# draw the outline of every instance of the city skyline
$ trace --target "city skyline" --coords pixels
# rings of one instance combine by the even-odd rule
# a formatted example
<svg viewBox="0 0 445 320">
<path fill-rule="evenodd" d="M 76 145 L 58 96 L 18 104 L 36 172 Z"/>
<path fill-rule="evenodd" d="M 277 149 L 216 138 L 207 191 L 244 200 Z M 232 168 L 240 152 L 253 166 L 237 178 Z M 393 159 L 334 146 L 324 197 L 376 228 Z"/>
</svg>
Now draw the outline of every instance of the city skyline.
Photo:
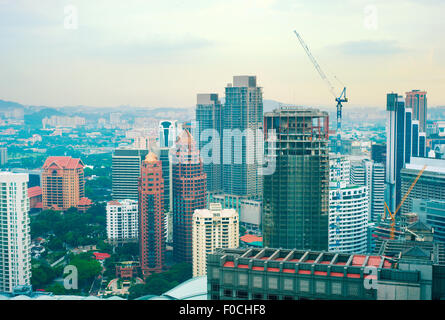
<svg viewBox="0 0 445 320">
<path fill-rule="evenodd" d="M 445 53 L 445 46 L 433 30 L 444 28 L 439 9 L 444 3 L 432 0 L 424 2 L 394 0 L 390 1 L 344 1 L 294 4 L 290 1 L 261 0 L 254 3 L 247 1 L 196 1 L 189 3 L 178 1 L 169 4 L 137 1 L 133 8 L 116 1 L 101 1 L 93 3 L 84 1 L 34 3 L 30 1 L 12 1 L 4 0 L 0 2 L 3 41 L 2 59 L 4 76 L 0 83 L 4 91 L 2 99 L 28 104 L 54 107 L 71 105 L 112 106 L 124 105 L 191 108 L 194 104 L 195 92 L 214 92 L 222 96 L 224 84 L 233 74 L 257 76 L 265 90 L 264 98 L 291 104 L 314 106 L 334 106 L 334 101 L 304 53 L 292 31 L 298 29 L 322 67 L 333 80 L 336 75 L 348 87 L 349 109 L 357 106 L 385 108 L 384 94 L 390 89 L 396 92 L 428 89 L 430 106 L 444 105 L 445 98 L 443 91 L 445 63 L 439 58 Z M 77 29 L 63 27 L 72 12 L 73 6 L 77 15 Z M 211 22 L 219 19 L 231 21 L 223 27 Z M 173 86 L 176 95 L 168 94 Z M 404 12 L 394 16 L 393 11 Z"/>
</svg>

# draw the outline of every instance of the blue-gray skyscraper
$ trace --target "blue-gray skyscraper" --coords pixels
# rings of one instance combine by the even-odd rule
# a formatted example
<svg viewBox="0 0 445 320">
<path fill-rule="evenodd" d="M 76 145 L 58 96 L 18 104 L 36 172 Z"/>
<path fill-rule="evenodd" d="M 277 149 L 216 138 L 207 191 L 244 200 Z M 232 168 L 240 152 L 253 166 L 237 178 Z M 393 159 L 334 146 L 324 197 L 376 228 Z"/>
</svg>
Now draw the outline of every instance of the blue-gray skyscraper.
<svg viewBox="0 0 445 320">
<path fill-rule="evenodd" d="M 385 199 L 390 211 L 394 212 L 402 200 L 401 187 L 401 170 L 406 163 L 410 163 L 411 157 L 422 153 L 420 145 L 421 143 L 418 120 L 413 121 L 412 108 L 406 107 L 404 99 L 396 93 L 391 93 L 387 95 L 387 134 L 386 189 Z"/>
<path fill-rule="evenodd" d="M 260 155 L 262 158 L 262 147 L 258 141 L 263 129 L 263 109 L 262 88 L 257 86 L 256 76 L 233 76 L 233 84 L 228 84 L 225 90 L 225 103 L 223 111 L 223 193 L 242 196 L 257 197 L 262 195 L 262 177 L 258 173 L 258 169 L 260 161 Z"/>
<path fill-rule="evenodd" d="M 201 157 L 203 160 L 203 169 L 207 176 L 207 191 L 212 192 L 222 190 L 222 113 L 222 106 L 217 94 L 211 93 L 213 94 L 197 94 L 196 119 L 196 123 L 199 136 L 199 140 L 198 143 Z"/>
</svg>

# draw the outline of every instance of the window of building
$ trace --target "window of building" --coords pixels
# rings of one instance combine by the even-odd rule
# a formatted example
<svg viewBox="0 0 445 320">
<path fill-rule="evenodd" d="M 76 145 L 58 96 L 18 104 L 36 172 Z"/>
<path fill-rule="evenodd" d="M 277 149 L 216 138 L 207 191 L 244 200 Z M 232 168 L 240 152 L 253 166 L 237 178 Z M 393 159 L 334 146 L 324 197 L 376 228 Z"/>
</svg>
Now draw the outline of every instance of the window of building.
<svg viewBox="0 0 445 320">
<path fill-rule="evenodd" d="M 253 287 L 257 288 L 261 288 L 263 284 L 262 285 L 262 280 L 263 280 L 261 276 L 254 276 L 253 279 Z"/>
</svg>

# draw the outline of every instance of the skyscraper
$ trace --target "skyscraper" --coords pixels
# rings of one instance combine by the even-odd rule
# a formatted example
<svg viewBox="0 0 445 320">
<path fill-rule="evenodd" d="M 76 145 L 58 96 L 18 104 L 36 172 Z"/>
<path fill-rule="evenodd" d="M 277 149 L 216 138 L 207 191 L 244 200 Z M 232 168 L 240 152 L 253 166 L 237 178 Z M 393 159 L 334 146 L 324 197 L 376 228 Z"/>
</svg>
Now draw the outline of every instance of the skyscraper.
<svg viewBox="0 0 445 320">
<path fill-rule="evenodd" d="M 401 190 L 402 194 L 407 195 L 400 210 L 403 214 L 412 212 L 413 208 L 413 199 L 434 200 L 441 200 L 445 199 L 445 160 L 440 159 L 422 158 L 412 158 L 411 163 L 406 165 L 401 171 Z M 415 185 L 411 188 L 416 178 L 425 165 L 426 167 L 422 174 L 417 181 Z"/>
<path fill-rule="evenodd" d="M 138 180 L 140 176 L 142 162 L 148 153 L 148 149 L 140 150 L 132 148 L 117 148 L 112 155 L 112 194 L 113 200 L 126 200 L 124 199 L 138 200 Z"/>
<path fill-rule="evenodd" d="M 176 140 L 177 135 L 179 134 L 180 128 L 178 128 L 178 124 L 176 120 L 161 120 L 159 124 L 159 138 L 160 146 L 161 148 L 174 146 L 174 144 Z"/>
<path fill-rule="evenodd" d="M 260 161 L 259 157 L 262 157 L 262 146 L 258 141 L 259 135 L 263 128 L 263 109 L 262 88 L 257 86 L 256 76 L 233 76 L 233 84 L 228 84 L 225 90 L 225 103 L 223 112 L 223 193 L 244 196 L 261 197 L 262 191 L 262 178 L 258 173 L 258 168 Z"/>
<path fill-rule="evenodd" d="M 162 176 L 162 163 L 153 152 L 150 152 L 142 164 L 141 171 L 141 175 L 139 179 L 139 237 L 140 255 L 141 271 L 145 277 L 154 272 L 159 272 L 163 270 L 165 259 L 165 239 L 166 235 L 165 231 L 164 194 L 164 182 Z"/>
<path fill-rule="evenodd" d="M 220 191 L 222 190 L 222 143 L 221 139 L 222 129 L 222 107 L 217 94 L 198 94 L 197 97 L 196 116 L 196 120 L 198 128 L 199 146 L 200 154 L 203 161 L 204 170 L 207 176 L 207 189 L 209 192 Z"/>
<path fill-rule="evenodd" d="M 293 107 L 284 107 L 265 114 L 264 121 L 265 141 L 268 140 L 269 130 L 276 130 L 276 142 L 271 146 L 267 143 L 266 150 L 266 156 L 272 156 L 270 152 L 275 151 L 276 168 L 273 174 L 264 175 L 263 215 L 263 223 L 264 246 L 273 247 L 322 250 L 328 250 L 329 183 L 329 164 L 328 113 L 313 109 L 301 109 Z"/>
<path fill-rule="evenodd" d="M 71 207 L 77 207 L 80 200 L 84 197 L 85 191 L 84 170 L 83 172 L 84 165 L 81 160 L 69 157 L 48 157 L 43 165 L 42 176 L 42 190 L 43 210 L 50 209 L 66 210 Z"/>
<path fill-rule="evenodd" d="M 0 292 L 12 292 L 15 287 L 24 285 L 29 287 L 31 275 L 30 236 L 29 224 L 30 224 L 28 213 L 30 209 L 27 184 L 28 178 L 27 174 L 18 174 L 6 172 L 0 172 L 0 240 Z"/>
<path fill-rule="evenodd" d="M 387 143 L 386 180 L 386 193 L 385 197 L 388 206 L 392 213 L 401 201 L 401 183 L 400 172 L 406 162 L 410 160 L 411 152 L 411 131 L 411 108 L 407 111 L 402 97 L 395 93 L 387 94 L 387 124 L 386 128 L 387 132 Z M 407 127 L 407 123 L 409 123 L 409 127 Z"/>
<path fill-rule="evenodd" d="M 419 120 L 419 132 L 426 132 L 427 110 L 427 91 L 413 90 L 406 93 L 405 104 L 407 108 L 412 108 L 413 116 L 413 120 Z"/>
<path fill-rule="evenodd" d="M 348 253 L 367 253 L 368 228 L 368 191 L 366 186 L 359 186 L 347 183 L 346 181 L 340 181 L 339 185 L 336 181 L 332 181 L 330 191 L 330 207 L 329 222 L 330 226 L 335 224 L 335 227 L 329 229 L 329 251 Z"/>
<path fill-rule="evenodd" d="M 160 147 L 154 144 L 151 150 L 156 153 L 159 159 L 162 163 L 163 176 L 164 182 L 164 208 L 166 212 L 170 212 L 172 205 L 172 181 L 171 177 L 172 171 L 171 155 L 172 147 Z"/>
<path fill-rule="evenodd" d="M 386 162 L 386 145 L 384 144 L 373 144 L 371 147 L 371 160 L 372 160 L 376 163 L 381 163 L 385 164 Z"/>
<path fill-rule="evenodd" d="M 369 216 L 368 218 L 370 222 L 375 222 L 383 216 L 384 212 L 384 203 L 385 181 L 385 167 L 383 163 L 378 163 L 366 159 L 359 162 L 353 162 L 351 166 L 351 176 L 350 183 L 352 184 L 365 186 L 368 188 L 369 208 Z"/>
<path fill-rule="evenodd" d="M 176 141 L 176 151 L 172 163 L 173 211 L 173 245 L 174 249 L 173 254 L 176 261 L 192 263 L 193 258 L 192 251 L 192 220 L 193 214 L 196 209 L 204 209 L 206 206 L 206 175 L 203 170 L 203 166 L 199 154 L 196 143 L 188 130 L 183 130 Z"/>
<path fill-rule="evenodd" d="M 233 209 L 223 209 L 220 203 L 210 203 L 209 209 L 195 210 L 193 217 L 193 277 L 206 275 L 207 254 L 213 253 L 216 248 L 238 248 L 239 244 L 239 214 Z"/>
</svg>

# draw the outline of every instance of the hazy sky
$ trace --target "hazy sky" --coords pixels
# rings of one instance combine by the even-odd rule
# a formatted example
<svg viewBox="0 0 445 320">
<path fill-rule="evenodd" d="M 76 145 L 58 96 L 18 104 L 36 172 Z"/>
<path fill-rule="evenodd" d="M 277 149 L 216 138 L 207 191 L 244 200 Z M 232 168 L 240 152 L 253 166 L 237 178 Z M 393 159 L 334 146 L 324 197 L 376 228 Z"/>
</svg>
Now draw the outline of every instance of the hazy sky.
<svg viewBox="0 0 445 320">
<path fill-rule="evenodd" d="M 312 65 L 293 32 L 294 28 L 301 34 L 321 66 L 340 90 L 340 85 L 333 76 L 337 76 L 348 88 L 349 106 L 384 106 L 387 92 L 403 93 L 412 89 L 428 90 L 429 106 L 445 105 L 445 1 L 439 0 L 157 0 L 0 0 L 0 99 L 35 105 L 63 106 L 71 105 L 112 106 L 124 105 L 170 107 L 190 107 L 196 103 L 196 94 L 214 92 L 222 94 L 227 83 L 232 82 L 232 75 L 257 75 L 258 84 L 264 88 L 264 98 L 302 105 L 335 105 L 332 96 Z M 64 28 L 65 21 L 72 22 L 69 5 L 76 7 L 78 22 L 77 29 Z"/>
</svg>

